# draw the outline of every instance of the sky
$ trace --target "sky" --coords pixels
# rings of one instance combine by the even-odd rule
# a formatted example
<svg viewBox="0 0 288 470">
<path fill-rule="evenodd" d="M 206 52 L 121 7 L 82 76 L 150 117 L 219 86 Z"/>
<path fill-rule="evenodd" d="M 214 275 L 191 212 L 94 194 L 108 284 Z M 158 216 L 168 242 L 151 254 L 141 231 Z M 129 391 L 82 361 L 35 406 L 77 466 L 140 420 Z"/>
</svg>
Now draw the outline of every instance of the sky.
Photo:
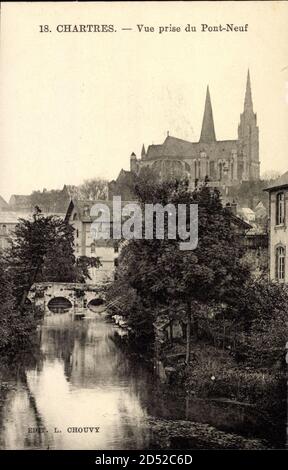
<svg viewBox="0 0 288 470">
<path fill-rule="evenodd" d="M 253 101 L 259 124 L 261 172 L 276 171 L 283 173 L 288 170 L 288 2 L 177 2 L 41 3 L 5 3 L 1 5 L 0 78 L 0 194 L 8 201 L 11 194 L 28 194 L 37 189 L 60 189 L 65 184 L 80 184 L 83 180 L 99 176 L 110 180 L 116 178 L 121 168 L 128 169 L 131 151 L 140 156 L 142 144 L 162 143 L 167 134 L 192 141 L 199 141 L 207 85 L 209 83 L 217 140 L 236 139 L 240 114 L 243 109 L 247 69 L 250 69 Z M 111 33 L 58 33 L 56 27 L 64 24 L 113 24 L 116 31 Z M 213 26 L 221 24 L 248 25 L 248 32 L 200 32 L 203 23 Z M 167 32 L 159 34 L 158 27 L 171 25 L 181 27 L 181 32 Z M 138 32 L 137 23 L 155 27 L 155 32 Z M 184 32 L 186 24 L 196 25 L 198 32 Z M 50 33 L 40 33 L 39 25 L 49 25 Z M 121 28 L 133 28 L 127 32 Z"/>
</svg>

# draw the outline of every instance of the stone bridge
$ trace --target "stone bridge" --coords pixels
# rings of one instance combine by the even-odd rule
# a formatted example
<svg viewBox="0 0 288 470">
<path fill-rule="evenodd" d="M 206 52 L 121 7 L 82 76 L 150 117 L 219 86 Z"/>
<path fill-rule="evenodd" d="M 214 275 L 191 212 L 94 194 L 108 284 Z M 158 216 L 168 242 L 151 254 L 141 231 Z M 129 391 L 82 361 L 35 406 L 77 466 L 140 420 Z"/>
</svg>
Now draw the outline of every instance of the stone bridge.
<svg viewBox="0 0 288 470">
<path fill-rule="evenodd" d="M 43 312 L 48 313 L 48 312 L 61 313 L 71 310 L 75 312 L 81 309 L 86 308 L 99 311 L 104 310 L 106 298 L 104 284 L 99 283 L 97 286 L 91 284 L 46 282 L 44 283 L 35 283 L 32 287 L 29 293 L 28 298 L 31 302 Z"/>
</svg>

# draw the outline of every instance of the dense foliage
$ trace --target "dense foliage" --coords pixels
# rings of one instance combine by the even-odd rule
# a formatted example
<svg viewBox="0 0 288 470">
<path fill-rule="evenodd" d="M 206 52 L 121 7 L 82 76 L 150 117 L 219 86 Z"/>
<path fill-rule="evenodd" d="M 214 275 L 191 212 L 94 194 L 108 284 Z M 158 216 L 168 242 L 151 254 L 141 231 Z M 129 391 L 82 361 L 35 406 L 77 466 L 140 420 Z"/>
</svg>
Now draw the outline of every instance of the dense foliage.
<svg viewBox="0 0 288 470">
<path fill-rule="evenodd" d="M 74 256 L 73 251 L 74 238 L 73 233 L 73 227 L 60 218 L 53 216 L 44 216 L 38 208 L 30 221 L 21 219 L 17 225 L 9 249 L 1 255 L 0 262 L 0 347 L 10 348 L 29 340 L 29 334 L 35 329 L 36 325 L 29 304 L 27 297 L 30 289 L 35 282 L 84 282 L 89 275 L 88 268 L 92 266 L 98 267 L 101 261 L 96 257 L 92 259 L 85 257 L 80 257 L 77 261 Z"/>
<path fill-rule="evenodd" d="M 205 186 L 191 193 L 186 182 L 172 181 L 160 184 L 143 182 L 136 189 L 140 203 L 160 203 L 164 205 L 171 203 L 178 207 L 178 204 L 198 204 L 198 245 L 196 249 L 183 251 L 179 249 L 179 236 L 175 241 L 167 238 L 167 219 L 165 229 L 165 238 L 161 240 L 133 240 L 123 248 L 119 260 L 116 285 L 121 293 L 133 288 L 137 295 L 137 316 L 133 305 L 127 306 L 129 314 L 129 321 L 133 323 L 135 333 L 140 335 L 143 330 L 148 330 L 151 323 L 151 314 L 155 322 L 159 313 L 165 310 L 170 318 L 180 315 L 176 305 L 183 305 L 182 312 L 183 320 L 187 325 L 187 347 L 190 343 L 189 335 L 191 318 L 192 317 L 194 334 L 198 334 L 198 305 L 202 303 L 208 304 L 214 302 L 234 305 L 242 290 L 245 281 L 249 275 L 249 271 L 242 259 L 242 250 L 231 213 L 222 208 L 219 191 Z M 191 220 L 187 217 L 187 232 Z M 142 314 L 142 322 L 137 320 Z M 189 349 L 186 356 L 189 361 Z"/>
<path fill-rule="evenodd" d="M 73 252 L 73 228 L 60 218 L 52 216 L 44 216 L 38 209 L 33 215 L 32 220 L 21 219 L 15 230 L 15 235 L 11 240 L 11 246 L 6 255 L 7 263 L 13 279 L 14 293 L 18 305 L 23 308 L 27 296 L 30 289 L 34 282 L 54 281 L 69 282 L 77 281 L 79 274 Z"/>
<path fill-rule="evenodd" d="M 14 353 L 25 347 L 30 341 L 30 336 L 35 330 L 36 326 L 36 322 L 30 312 L 20 312 L 17 306 L 16 300 L 13 294 L 13 279 L 11 271 L 7 266 L 6 262 L 1 255 L 0 260 L 0 351 L 7 353 Z"/>
</svg>

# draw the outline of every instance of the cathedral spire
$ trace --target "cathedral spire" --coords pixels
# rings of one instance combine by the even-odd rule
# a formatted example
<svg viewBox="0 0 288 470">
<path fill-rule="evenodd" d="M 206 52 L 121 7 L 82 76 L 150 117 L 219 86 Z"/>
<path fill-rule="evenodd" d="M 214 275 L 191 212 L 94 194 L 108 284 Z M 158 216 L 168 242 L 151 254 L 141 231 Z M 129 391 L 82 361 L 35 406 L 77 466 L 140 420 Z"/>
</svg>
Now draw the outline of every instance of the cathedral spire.
<svg viewBox="0 0 288 470">
<path fill-rule="evenodd" d="M 205 108 L 203 117 L 201 134 L 200 138 L 200 142 L 210 143 L 211 142 L 216 141 L 215 131 L 214 124 L 212 108 L 210 94 L 209 90 L 209 86 L 207 86 L 206 99 L 205 104 Z"/>
<path fill-rule="evenodd" d="M 143 144 L 141 152 L 141 157 L 144 158 L 145 158 L 146 154 L 146 152 L 144 144 Z"/>
<path fill-rule="evenodd" d="M 253 112 L 253 108 L 252 95 L 251 89 L 250 72 L 248 68 L 246 87 L 245 97 L 244 106 L 244 111 L 248 110 L 252 110 Z"/>
</svg>

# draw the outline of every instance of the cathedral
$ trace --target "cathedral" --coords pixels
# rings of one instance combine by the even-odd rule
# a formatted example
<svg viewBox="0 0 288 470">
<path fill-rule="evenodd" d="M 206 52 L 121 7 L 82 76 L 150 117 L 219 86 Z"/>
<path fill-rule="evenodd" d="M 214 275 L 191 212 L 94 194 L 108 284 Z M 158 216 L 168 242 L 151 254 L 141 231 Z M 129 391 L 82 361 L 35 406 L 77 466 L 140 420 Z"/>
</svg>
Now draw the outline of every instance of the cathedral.
<svg viewBox="0 0 288 470">
<path fill-rule="evenodd" d="M 187 177 L 193 183 L 200 181 L 210 181 L 213 185 L 227 187 L 239 184 L 243 181 L 259 180 L 260 165 L 259 158 L 259 130 L 257 124 L 257 116 L 253 109 L 250 75 L 248 71 L 243 111 L 240 115 L 240 121 L 238 127 L 238 140 L 217 140 L 215 130 L 209 86 L 207 91 L 200 138 L 198 142 L 192 142 L 173 137 L 168 134 L 164 142 L 158 145 L 149 145 L 147 152 L 143 144 L 140 159 L 133 152 L 130 158 L 130 169 L 132 174 L 139 174 L 142 169 L 147 166 L 154 171 L 161 180 Z"/>
</svg>

